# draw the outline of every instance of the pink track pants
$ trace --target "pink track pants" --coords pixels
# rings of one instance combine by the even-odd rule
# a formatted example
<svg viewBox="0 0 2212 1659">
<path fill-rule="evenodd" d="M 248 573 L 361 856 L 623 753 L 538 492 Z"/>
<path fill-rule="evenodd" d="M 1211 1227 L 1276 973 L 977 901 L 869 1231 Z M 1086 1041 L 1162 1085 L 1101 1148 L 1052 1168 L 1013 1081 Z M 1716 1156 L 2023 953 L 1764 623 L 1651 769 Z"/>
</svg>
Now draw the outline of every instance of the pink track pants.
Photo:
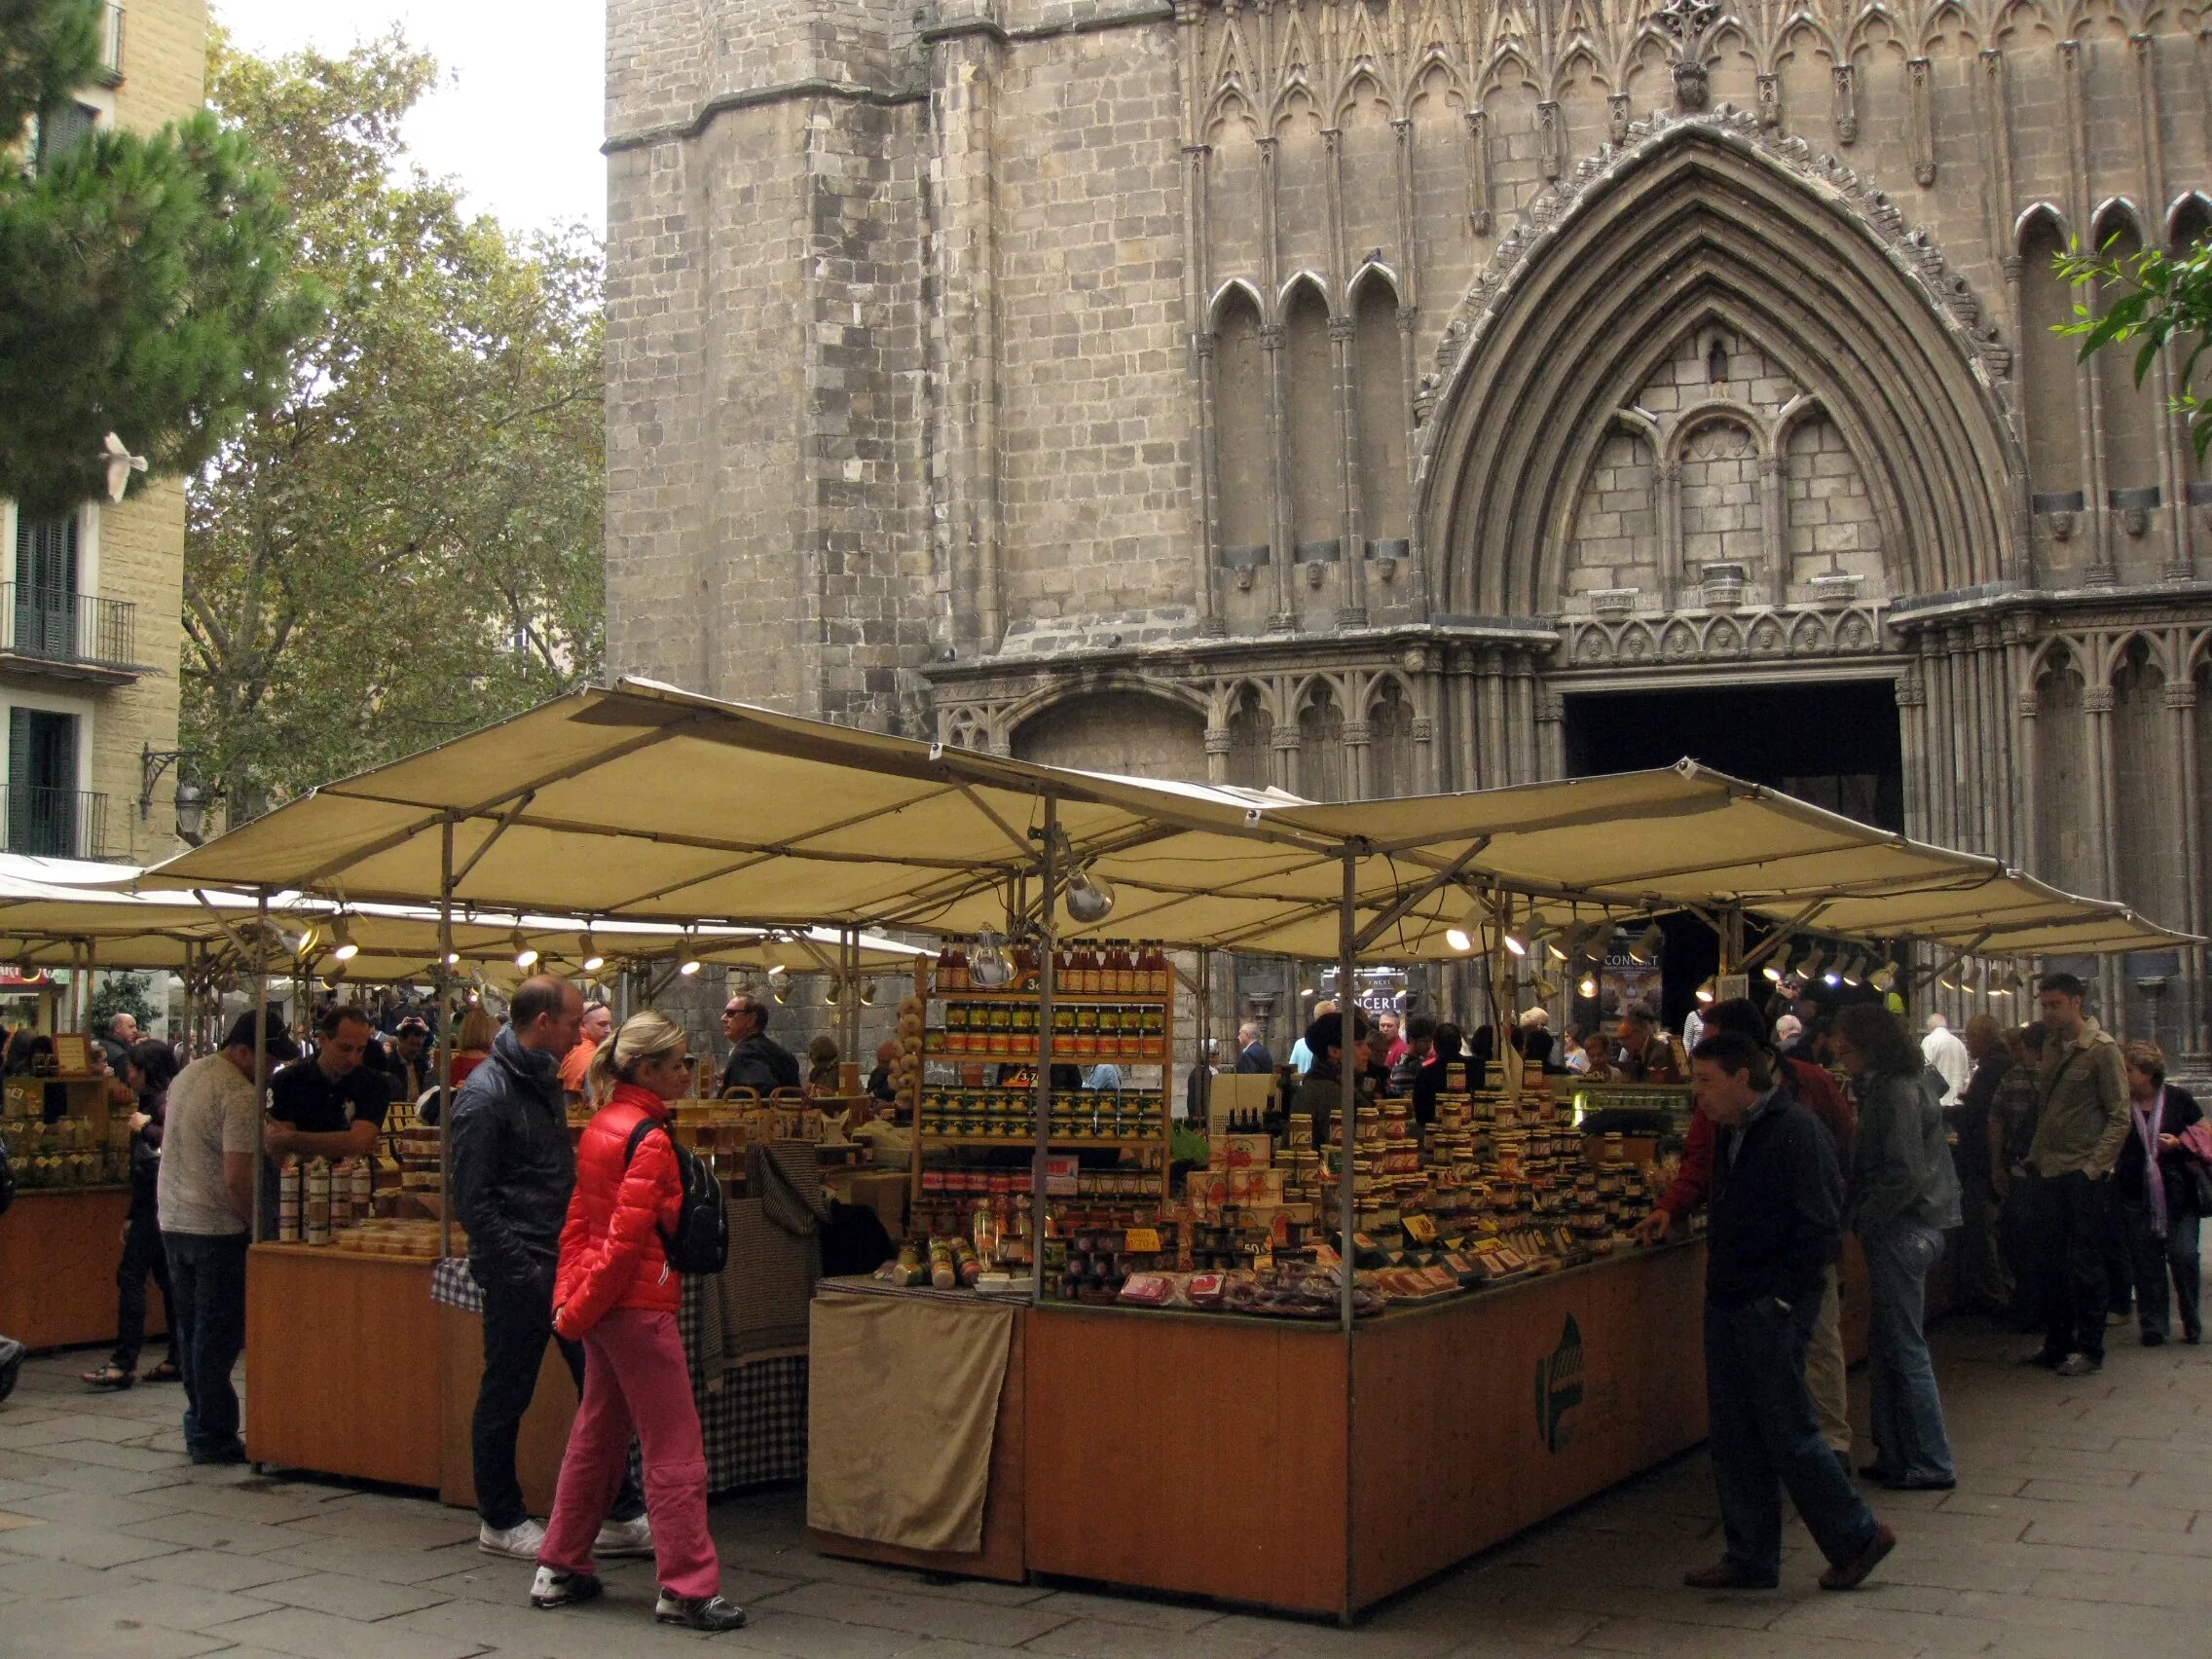
<svg viewBox="0 0 2212 1659">
<path fill-rule="evenodd" d="M 560 1472 L 555 1501 L 538 1563 L 559 1571 L 591 1571 L 593 1544 L 620 1484 L 633 1432 L 642 1445 L 645 1496 L 654 1537 L 659 1584 L 677 1595 L 693 1598 L 719 1593 L 719 1565 L 708 1525 L 706 1459 L 677 1317 L 665 1311 L 616 1308 L 582 1339 L 587 1357 L 583 1393 Z"/>
</svg>

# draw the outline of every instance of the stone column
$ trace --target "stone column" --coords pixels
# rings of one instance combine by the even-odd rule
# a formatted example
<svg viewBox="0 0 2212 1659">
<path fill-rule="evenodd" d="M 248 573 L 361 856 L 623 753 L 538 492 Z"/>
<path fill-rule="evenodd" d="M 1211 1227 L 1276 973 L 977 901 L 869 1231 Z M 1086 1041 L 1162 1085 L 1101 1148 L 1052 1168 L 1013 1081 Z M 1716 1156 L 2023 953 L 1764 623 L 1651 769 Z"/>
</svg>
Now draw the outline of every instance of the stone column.
<svg viewBox="0 0 2212 1659">
<path fill-rule="evenodd" d="M 1564 749 L 1564 695 L 1534 682 L 1534 714 L 1536 724 L 1536 770 L 1532 781 L 1550 781 L 1565 777 L 1567 771 Z"/>
<path fill-rule="evenodd" d="M 1208 328 L 1193 334 L 1192 348 L 1198 387 L 1201 526 L 1198 553 L 1199 563 L 1194 585 L 1199 608 L 1200 632 L 1212 636 L 1224 636 L 1228 628 L 1217 598 L 1222 542 L 1219 440 L 1217 418 L 1217 335 Z"/>
<path fill-rule="evenodd" d="M 1471 647 L 1454 650 L 1450 664 L 1451 723 L 1456 737 L 1456 771 L 1451 784 L 1456 791 L 1471 791 L 1481 787 L 1481 772 L 1478 762 L 1480 726 L 1477 702 L 1477 667 L 1475 653 Z"/>
<path fill-rule="evenodd" d="M 2094 864 L 2102 883 L 2102 898 L 2118 896 L 2116 849 L 2112 830 L 2116 779 L 2112 736 L 2115 692 L 2110 683 L 2085 685 L 2083 702 L 2087 719 L 2088 758 L 2093 769 L 2090 789 Z M 2091 666 L 2083 663 L 2084 673 Z"/>
<path fill-rule="evenodd" d="M 1328 328 L 1333 362 L 1340 445 L 1340 486 L 1344 534 L 1340 563 L 1341 597 L 1338 629 L 1363 628 L 1368 622 L 1366 575 L 1366 532 L 1358 483 L 1358 455 L 1359 433 L 1353 380 L 1353 319 L 1349 314 L 1331 315 Z"/>
<path fill-rule="evenodd" d="M 1660 521 L 1661 562 L 1659 596 L 1663 608 L 1670 611 L 1678 608 L 1678 597 L 1688 579 L 1681 510 L 1679 462 L 1672 457 L 1660 457 L 1654 470 Z"/>
<path fill-rule="evenodd" d="M 1928 795 L 1925 720 L 1925 692 L 1917 668 L 1907 668 L 1894 682 L 1894 698 L 1899 709 L 1904 819 L 1908 833 L 1919 838 L 1933 838 Z"/>
<path fill-rule="evenodd" d="M 1347 786 L 1351 799 L 1366 800 L 1376 797 L 1371 766 L 1371 725 L 1367 720 L 1346 719 L 1343 725 L 1343 739 L 1347 751 Z"/>
<path fill-rule="evenodd" d="M 2033 685 L 2015 691 L 2013 702 L 2016 766 L 2020 799 L 2020 832 L 2016 846 L 2015 863 L 2032 871 L 2037 869 L 2045 852 L 2040 843 L 2038 809 L 2035 775 L 2039 706 Z"/>
<path fill-rule="evenodd" d="M 1203 737 L 1209 783 L 1219 785 L 1229 783 L 1229 757 L 1233 748 L 1233 733 L 1230 728 L 1209 726 L 1205 729 Z"/>
<path fill-rule="evenodd" d="M 2163 698 L 2173 716 L 2174 751 L 2179 763 L 2180 842 L 2186 869 L 2184 928 L 2194 934 L 2203 934 L 2206 923 L 2203 855 L 2205 802 L 2198 751 L 2199 695 L 2194 679 L 2168 682 Z M 2212 1044 L 2207 1031 L 2205 953 L 2201 946 L 2190 946 L 2182 951 L 2191 1046 L 2194 1052 L 2203 1053 Z"/>
<path fill-rule="evenodd" d="M 2089 586 L 2117 583 L 2105 459 L 2101 382 L 2090 361 L 2077 363 L 2077 423 L 2091 540 L 2092 564 L 2084 579 Z M 2064 94 L 2063 124 L 2068 149 L 2071 215 L 2076 237 L 2086 242 L 2093 204 L 2090 196 L 2081 42 L 2068 38 L 2059 43 L 2061 77 Z"/>
<path fill-rule="evenodd" d="M 1278 607 L 1270 627 L 1282 633 L 1294 630 L 1298 623 L 1294 603 L 1293 572 L 1294 554 L 1288 469 L 1289 390 L 1284 329 L 1280 323 L 1266 323 L 1259 328 L 1259 343 L 1266 356 L 1268 373 L 1271 497 L 1271 560 L 1273 570 Z"/>
<path fill-rule="evenodd" d="M 931 123 L 936 129 L 937 221 L 932 238 L 939 316 L 937 448 L 945 525 L 955 565 L 966 563 L 977 608 L 978 645 L 984 653 L 995 651 L 1004 634 L 1005 610 L 1002 590 L 997 374 L 1000 355 L 996 281 L 998 272 L 994 105 L 1004 39 L 988 0 L 965 0 L 939 8 L 940 34 L 931 41 Z"/>
<path fill-rule="evenodd" d="M 1484 788 L 1499 787 L 1512 781 L 1504 691 L 1503 652 L 1495 647 L 1484 649 L 1478 690 L 1484 706 L 1485 754 L 1483 766 Z"/>
<path fill-rule="evenodd" d="M 1415 752 L 1413 787 L 1424 795 L 1438 793 L 1440 789 L 1435 719 L 1427 716 L 1418 716 L 1411 721 L 1410 730 Z"/>
<path fill-rule="evenodd" d="M 1296 723 L 1278 724 L 1272 728 L 1271 742 L 1273 755 L 1277 787 L 1295 794 L 1299 793 L 1300 730 Z"/>
<path fill-rule="evenodd" d="M 1762 542 L 1769 567 L 1769 594 L 1771 603 L 1778 608 L 1788 604 L 1789 557 L 1787 542 L 1787 506 L 1784 482 L 1785 459 L 1779 452 L 1764 454 L 1759 460 L 1759 502 L 1761 515 Z"/>
</svg>

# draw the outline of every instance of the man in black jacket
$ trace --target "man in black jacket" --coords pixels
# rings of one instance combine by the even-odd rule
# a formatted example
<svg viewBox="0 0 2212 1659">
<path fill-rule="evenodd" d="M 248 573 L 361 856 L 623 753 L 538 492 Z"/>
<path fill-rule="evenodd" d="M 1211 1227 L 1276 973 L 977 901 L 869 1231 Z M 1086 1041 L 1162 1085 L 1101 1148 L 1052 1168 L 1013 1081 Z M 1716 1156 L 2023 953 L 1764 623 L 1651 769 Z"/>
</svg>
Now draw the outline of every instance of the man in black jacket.
<svg viewBox="0 0 2212 1659">
<path fill-rule="evenodd" d="M 722 1014 L 722 1030 L 733 1046 L 721 1075 L 724 1095 L 733 1088 L 749 1088 L 763 1097 L 777 1088 L 795 1089 L 801 1086 L 797 1058 L 765 1034 L 771 1005 L 749 993 L 739 992 L 729 998 Z"/>
<path fill-rule="evenodd" d="M 1825 1590 L 1855 1589 L 1896 1544 L 1895 1532 L 1873 1517 L 1825 1443 L 1802 1373 L 1829 1265 L 1841 1237 L 1842 1177 L 1831 1138 L 1811 1112 L 1773 1085 L 1765 1049 L 1738 1032 L 1724 1032 L 1700 1043 L 1691 1066 L 1697 1101 L 1719 1130 L 1710 1208 L 1705 1342 L 1712 1462 L 1723 1522 L 1725 1555 L 1718 1565 L 1685 1573 L 1685 1584 L 1698 1589 L 1766 1589 L 1778 1585 L 1784 1486 L 1830 1566 L 1820 1581 Z"/>
<path fill-rule="evenodd" d="M 480 1519 L 479 1549 L 487 1553 L 534 1562 L 545 1532 L 529 1515 L 515 1466 L 518 1436 L 553 1330 L 553 1291 L 559 1240 L 574 1183 L 574 1164 L 558 1064 L 578 1038 L 584 1006 L 576 988 L 555 976 L 527 978 L 513 993 L 509 1023 L 457 1092 L 450 1127 L 451 1198 L 456 1217 L 468 1234 L 471 1272 L 483 1291 L 484 1368 L 471 1427 L 473 1477 Z M 597 1556 L 640 1556 L 653 1553 L 643 1498 L 627 1474 L 594 1548 Z M 581 1345 L 563 1340 L 559 1345 L 581 1395 L 584 1358 Z"/>
</svg>

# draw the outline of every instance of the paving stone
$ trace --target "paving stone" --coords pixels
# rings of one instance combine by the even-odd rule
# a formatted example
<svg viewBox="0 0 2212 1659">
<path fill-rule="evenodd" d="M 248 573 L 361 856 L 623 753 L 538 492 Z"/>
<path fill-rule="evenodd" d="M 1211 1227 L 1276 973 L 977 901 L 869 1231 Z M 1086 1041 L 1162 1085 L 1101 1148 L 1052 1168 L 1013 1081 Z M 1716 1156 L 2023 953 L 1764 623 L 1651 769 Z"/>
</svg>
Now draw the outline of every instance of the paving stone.
<svg viewBox="0 0 2212 1659">
<path fill-rule="evenodd" d="M 0 1552 L 100 1568 L 134 1563 L 176 1552 L 176 1545 L 139 1538 L 94 1527 L 44 1522 L 0 1531 Z"/>
<path fill-rule="evenodd" d="M 269 1601 L 361 1621 L 373 1621 L 441 1604 L 451 1598 L 432 1590 L 339 1573 L 313 1573 L 268 1583 L 259 1593 Z"/>
<path fill-rule="evenodd" d="M 73 1462 L 134 1472 L 163 1472 L 192 1468 L 189 1457 L 180 1454 L 163 1453 L 140 1447 L 111 1443 L 106 1441 L 79 1439 L 71 1442 L 51 1444 L 41 1449 L 42 1456 Z"/>
<path fill-rule="evenodd" d="M 1188 1632 L 1223 1617 L 1220 1608 L 1129 1596 L 1102 1595 L 1071 1591 L 1048 1592 L 1028 1604 L 1034 1611 L 1046 1615 L 1058 1615 L 1073 1619 L 1091 1619 L 1163 1632 Z"/>
<path fill-rule="evenodd" d="M 0 1510 L 46 1521 L 74 1523 L 81 1526 L 128 1530 L 130 1526 L 175 1513 L 176 1506 L 166 1494 L 174 1489 L 157 1488 L 146 1493 L 127 1495 L 58 1492 L 1 1505 Z"/>
<path fill-rule="evenodd" d="M 121 1530 L 131 1535 L 242 1555 L 262 1554 L 303 1543 L 302 1535 L 288 1527 L 269 1526 L 189 1511 L 180 1511 L 125 1526 Z"/>
<path fill-rule="evenodd" d="M 25 1601 L 10 1606 L 0 1629 L 0 1651 L 32 1659 L 187 1659 L 226 1649 L 233 1644 L 225 1638 L 173 1629 L 151 1622 L 150 1610 L 119 1608 L 111 1604 L 78 1600 Z M 320 1659 L 331 1659 L 337 1650 L 329 1650 Z"/>
<path fill-rule="evenodd" d="M 1068 1622 L 1065 1616 L 1040 1612 L 1032 1607 L 996 1607 L 935 1598 L 829 1583 L 805 1584 L 767 1601 L 764 1610 L 804 1615 L 847 1624 L 874 1626 L 931 1637 L 954 1637 L 1014 1647 Z"/>
<path fill-rule="evenodd" d="M 416 1584 L 462 1570 L 473 1563 L 490 1560 L 470 1545 L 428 1549 L 407 1549 L 329 1537 L 306 1537 L 272 1554 L 266 1559 L 306 1571 L 347 1572 L 399 1584 Z"/>
<path fill-rule="evenodd" d="M 106 1575 L 107 1581 L 95 1590 L 85 1591 L 86 1598 L 103 1597 L 150 1622 L 180 1631 L 199 1632 L 269 1609 L 276 1604 L 257 1595 L 245 1595 L 167 1581 L 155 1586 L 141 1580 L 118 1583 L 120 1570 Z"/>
<path fill-rule="evenodd" d="M 243 1591 L 305 1574 L 309 1569 L 294 1565 L 275 1563 L 264 1557 L 232 1554 L 212 1549 L 185 1550 L 131 1564 L 133 1575 L 157 1581 L 180 1583 L 213 1590 Z"/>
<path fill-rule="evenodd" d="M 217 1627 L 211 1634 L 306 1659 L 467 1659 L 492 1647 L 492 1642 L 476 1638 L 452 1638 L 387 1624 L 368 1624 L 298 1607 L 280 1607 Z"/>
<path fill-rule="evenodd" d="M 1257 1659 L 1279 1650 L 1273 1641 L 1265 1635 L 1225 1628 L 1225 1621 L 1218 1618 L 1203 1627 L 1177 1633 L 1087 1617 L 1061 1625 L 1024 1644 L 1027 1652 L 1067 1656 L 1071 1659 L 1144 1659 L 1167 1651 L 1194 1659 Z"/>
</svg>

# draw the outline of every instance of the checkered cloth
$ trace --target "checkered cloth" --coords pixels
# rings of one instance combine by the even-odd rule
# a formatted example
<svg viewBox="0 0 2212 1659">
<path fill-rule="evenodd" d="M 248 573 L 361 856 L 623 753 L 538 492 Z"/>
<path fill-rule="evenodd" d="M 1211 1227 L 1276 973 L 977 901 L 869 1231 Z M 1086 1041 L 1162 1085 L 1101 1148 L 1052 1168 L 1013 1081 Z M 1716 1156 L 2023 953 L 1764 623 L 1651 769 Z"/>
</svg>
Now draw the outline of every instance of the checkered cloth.
<svg viewBox="0 0 2212 1659">
<path fill-rule="evenodd" d="M 464 1311 L 481 1315 L 483 1309 L 483 1294 L 466 1259 L 450 1257 L 438 1260 L 434 1267 L 430 1295 L 433 1301 Z"/>
<path fill-rule="evenodd" d="M 806 1468 L 809 1363 L 805 1353 L 788 1354 L 737 1366 L 723 1366 L 719 1355 L 706 1352 L 708 1300 L 720 1296 L 718 1280 L 686 1276 L 679 1323 L 689 1365 L 706 1452 L 710 1493 L 718 1495 L 751 1487 L 803 1479 Z M 446 1258 L 433 1268 L 432 1300 L 480 1315 L 484 1299 L 464 1258 Z"/>
</svg>

